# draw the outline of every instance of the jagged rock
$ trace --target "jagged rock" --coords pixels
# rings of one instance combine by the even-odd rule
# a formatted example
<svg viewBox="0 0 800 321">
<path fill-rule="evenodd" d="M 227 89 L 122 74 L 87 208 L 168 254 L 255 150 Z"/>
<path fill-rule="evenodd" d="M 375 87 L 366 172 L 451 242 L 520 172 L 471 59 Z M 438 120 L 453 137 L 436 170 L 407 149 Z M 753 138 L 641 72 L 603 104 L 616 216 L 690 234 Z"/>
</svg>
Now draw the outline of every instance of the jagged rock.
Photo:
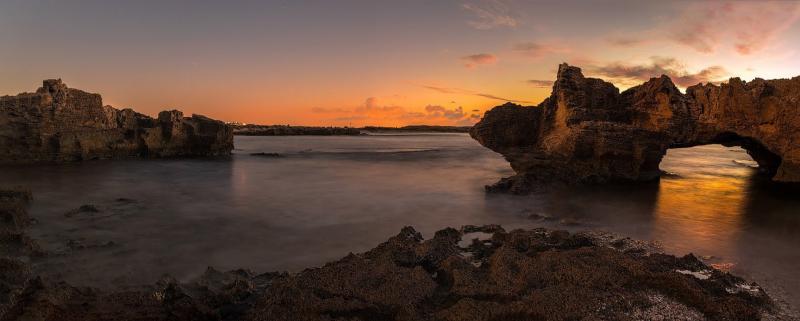
<svg viewBox="0 0 800 321">
<path fill-rule="evenodd" d="M 599 183 L 613 181 L 642 181 L 655 179 L 660 176 L 659 164 L 668 149 L 708 144 L 743 147 L 758 164 L 761 171 L 780 182 L 800 182 L 800 146 L 794 143 L 800 139 L 800 78 L 770 80 L 756 79 L 747 83 L 736 77 L 719 86 L 711 84 L 691 86 L 682 94 L 667 76 L 651 79 L 643 84 L 621 92 L 610 83 L 597 79 L 584 77 L 579 68 L 561 64 L 550 96 L 537 106 L 524 106 L 508 103 L 488 111 L 469 133 L 479 143 L 503 155 L 517 174 L 486 188 L 491 191 L 528 192 L 545 183 Z"/>
<path fill-rule="evenodd" d="M 167 275 L 155 285 L 114 291 L 74 287 L 62 282 L 48 281 L 32 276 L 26 265 L 14 260 L 0 260 L 0 320 L 252 320 L 575 320 L 579 319 L 602 320 L 757 320 L 765 316 L 775 320 L 791 320 L 792 316 L 777 318 L 778 313 L 784 313 L 758 285 L 709 267 L 691 254 L 680 258 L 652 251 L 653 246 L 605 233 L 571 233 L 542 229 L 505 231 L 501 226 L 466 226 L 459 230 L 449 228 L 436 232 L 433 238 L 426 240 L 411 227 L 403 228 L 400 233 L 366 253 L 348 255 L 340 260 L 295 274 L 271 273 L 256 275 L 244 269 L 222 273 L 211 268 L 196 282 L 182 284 Z M 466 233 L 490 233 L 488 239 L 465 246 L 459 246 Z"/>
<path fill-rule="evenodd" d="M 490 240 L 473 243 L 465 248 L 458 245 L 464 234 L 456 229 L 441 230 L 431 239 L 425 240 L 412 228 L 405 228 L 395 237 L 366 253 L 351 255 L 316 269 L 312 269 L 273 281 L 244 320 L 590 320 L 650 320 L 658 316 L 669 316 L 671 320 L 754 320 L 773 309 L 771 301 L 758 286 L 751 293 L 727 291 L 746 283 L 739 278 L 709 268 L 690 254 L 682 258 L 649 252 L 650 248 L 625 239 L 581 233 L 576 234 L 542 229 L 505 231 L 497 226 L 465 226 L 462 231 L 492 233 Z M 699 279 L 677 271 L 708 271 L 709 278 Z"/>
<path fill-rule="evenodd" d="M 128 109 L 119 110 L 109 106 L 104 106 L 100 95 L 69 88 L 60 80 L 43 80 L 43 86 L 34 93 L 25 93 L 14 96 L 0 96 L 0 162 L 12 163 L 19 162 L 64 161 L 111 158 L 144 157 L 206 156 L 229 155 L 233 147 L 232 129 L 224 123 L 198 115 L 184 117 L 181 111 L 162 111 L 155 119 Z"/>
</svg>

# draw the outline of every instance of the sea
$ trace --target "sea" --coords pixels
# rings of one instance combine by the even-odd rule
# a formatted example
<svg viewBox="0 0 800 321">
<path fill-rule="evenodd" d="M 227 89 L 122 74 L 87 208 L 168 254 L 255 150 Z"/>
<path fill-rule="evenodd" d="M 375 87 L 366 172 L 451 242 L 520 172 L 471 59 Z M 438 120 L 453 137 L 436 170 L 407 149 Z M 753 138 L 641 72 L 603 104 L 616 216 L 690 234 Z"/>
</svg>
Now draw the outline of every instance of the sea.
<svg viewBox="0 0 800 321">
<path fill-rule="evenodd" d="M 652 183 L 576 187 L 524 196 L 485 193 L 484 186 L 514 173 L 503 157 L 479 145 L 466 134 L 433 133 L 348 136 L 237 136 L 232 157 L 209 159 L 186 159 L 91 161 L 70 164 L 7 166 L 0 168 L 0 185 L 29 187 L 35 196 L 28 212 L 37 221 L 28 232 L 51 254 L 36 262 L 37 272 L 78 285 L 119 288 L 153 283 L 166 274 L 188 282 L 199 276 L 210 266 L 221 271 L 242 268 L 257 272 L 280 271 L 295 272 L 373 248 L 409 225 L 430 238 L 439 228 L 498 223 L 506 229 L 546 227 L 571 231 L 602 230 L 661 244 L 666 252 L 677 255 L 693 254 L 708 264 L 755 281 L 793 306 L 800 306 L 800 189 L 776 184 L 759 174 L 757 166 L 742 148 L 711 145 L 669 150 L 660 167 L 669 174 Z"/>
</svg>

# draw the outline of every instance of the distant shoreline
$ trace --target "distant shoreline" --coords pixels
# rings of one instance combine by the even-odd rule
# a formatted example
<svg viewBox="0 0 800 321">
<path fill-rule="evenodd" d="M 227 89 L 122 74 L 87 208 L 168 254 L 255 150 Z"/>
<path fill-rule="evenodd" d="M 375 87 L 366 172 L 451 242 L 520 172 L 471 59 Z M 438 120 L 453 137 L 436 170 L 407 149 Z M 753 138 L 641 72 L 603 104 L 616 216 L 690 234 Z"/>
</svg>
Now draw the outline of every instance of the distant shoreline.
<svg viewBox="0 0 800 321">
<path fill-rule="evenodd" d="M 412 133 L 416 132 L 453 133 L 468 133 L 472 126 L 446 126 L 424 125 L 412 125 L 400 127 L 384 127 L 376 126 L 354 127 L 333 127 L 311 126 L 271 125 L 252 125 L 230 124 L 233 128 L 234 135 L 245 136 L 296 136 L 305 135 L 328 136 L 348 136 L 367 135 L 371 133 Z"/>
</svg>

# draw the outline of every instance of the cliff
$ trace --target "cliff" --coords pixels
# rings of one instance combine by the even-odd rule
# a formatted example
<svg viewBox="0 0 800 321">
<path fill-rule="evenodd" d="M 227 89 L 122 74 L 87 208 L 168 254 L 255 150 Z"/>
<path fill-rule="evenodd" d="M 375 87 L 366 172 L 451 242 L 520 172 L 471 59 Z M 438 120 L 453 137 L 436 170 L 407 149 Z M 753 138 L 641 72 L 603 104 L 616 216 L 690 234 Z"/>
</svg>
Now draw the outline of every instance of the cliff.
<svg viewBox="0 0 800 321">
<path fill-rule="evenodd" d="M 714 144 L 743 147 L 757 163 L 764 174 L 779 182 L 800 182 L 800 146 L 793 143 L 800 139 L 800 78 L 770 80 L 756 79 L 748 83 L 736 77 L 719 86 L 710 84 L 689 87 L 683 95 L 667 75 L 651 79 L 643 84 L 621 92 L 610 83 L 598 79 L 584 77 L 580 68 L 561 64 L 550 96 L 537 106 L 522 106 L 509 103 L 489 110 L 470 133 L 479 143 L 503 155 L 517 174 L 486 188 L 491 191 L 528 192 L 545 183 L 601 183 L 613 181 L 642 181 L 655 179 L 660 176 L 659 163 L 669 148 Z"/>
<path fill-rule="evenodd" d="M 155 119 L 128 109 L 119 110 L 109 106 L 104 106 L 100 95 L 69 88 L 60 80 L 43 80 L 43 86 L 34 93 L 25 93 L 14 96 L 0 96 L 0 162 L 9 163 L 30 162 L 67 161 L 94 159 L 137 157 L 214 156 L 229 154 L 233 147 L 232 129 L 222 122 L 198 115 L 184 117 L 181 111 L 162 111 Z"/>
</svg>

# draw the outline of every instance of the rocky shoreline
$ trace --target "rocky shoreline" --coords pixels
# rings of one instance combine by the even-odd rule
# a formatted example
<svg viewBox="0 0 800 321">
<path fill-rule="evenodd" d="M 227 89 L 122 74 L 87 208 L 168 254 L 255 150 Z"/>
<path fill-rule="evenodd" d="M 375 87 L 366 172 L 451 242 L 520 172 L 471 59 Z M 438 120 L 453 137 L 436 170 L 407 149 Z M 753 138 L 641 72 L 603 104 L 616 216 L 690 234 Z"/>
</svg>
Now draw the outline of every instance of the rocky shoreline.
<svg viewBox="0 0 800 321">
<path fill-rule="evenodd" d="M 459 229 L 445 228 L 426 240 L 410 226 L 366 253 L 351 254 L 337 261 L 296 273 L 256 273 L 246 270 L 222 272 L 210 268 L 198 279 L 181 282 L 166 275 L 155 284 L 114 290 L 103 290 L 67 284 L 35 273 L 37 261 L 49 254 L 25 234 L 26 228 L 37 221 L 28 216 L 26 207 L 34 199 L 29 191 L 17 189 L 0 191 L 0 297 L 0 320 L 503 320 L 798 320 L 756 284 L 710 267 L 691 255 L 677 257 L 661 253 L 656 245 L 607 233 L 592 232 L 574 233 L 543 229 L 505 231 L 501 226 L 465 226 Z"/>
<path fill-rule="evenodd" d="M 0 96 L 0 163 L 60 162 L 99 159 L 142 157 L 150 158 L 216 156 L 229 155 L 233 148 L 233 132 L 231 127 L 222 122 L 199 115 L 184 117 L 182 112 L 175 110 L 161 112 L 156 119 L 128 109 L 119 110 L 104 104 L 100 95 L 70 88 L 59 79 L 43 80 L 43 85 L 34 93 L 24 93 L 14 96 Z"/>
</svg>

